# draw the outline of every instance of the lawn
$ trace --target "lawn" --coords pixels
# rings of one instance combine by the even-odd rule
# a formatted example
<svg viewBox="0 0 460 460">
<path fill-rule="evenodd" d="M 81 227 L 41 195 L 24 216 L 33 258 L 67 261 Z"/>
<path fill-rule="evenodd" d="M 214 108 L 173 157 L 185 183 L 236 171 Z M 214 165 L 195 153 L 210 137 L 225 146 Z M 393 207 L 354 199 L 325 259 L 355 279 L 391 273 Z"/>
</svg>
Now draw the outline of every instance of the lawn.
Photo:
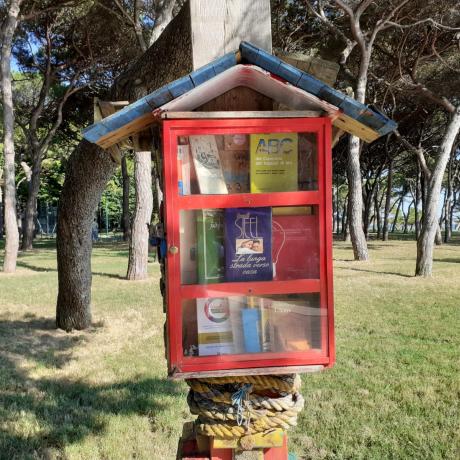
<svg viewBox="0 0 460 460">
<path fill-rule="evenodd" d="M 55 251 L 51 242 L 42 242 L 33 253 L 20 255 L 17 275 L 0 275 L 0 459 L 108 459 L 174 459 L 183 421 L 191 419 L 186 403 L 186 385 L 165 379 L 166 365 L 164 360 L 162 303 L 158 287 L 159 271 L 157 263 L 150 263 L 150 280 L 140 282 L 125 282 L 127 251 L 124 245 L 97 245 L 93 259 L 93 306 L 94 326 L 88 331 L 68 334 L 54 329 L 55 304 L 57 285 Z M 350 246 L 339 241 L 334 247 L 337 364 L 332 370 L 303 377 L 303 390 L 306 402 L 298 427 L 290 432 L 290 449 L 306 459 L 460 459 L 460 343 L 458 331 L 460 320 L 460 244 L 450 244 L 436 249 L 433 279 L 414 279 L 415 242 L 410 241 L 370 242 L 371 261 L 366 263 L 353 262 Z"/>
</svg>

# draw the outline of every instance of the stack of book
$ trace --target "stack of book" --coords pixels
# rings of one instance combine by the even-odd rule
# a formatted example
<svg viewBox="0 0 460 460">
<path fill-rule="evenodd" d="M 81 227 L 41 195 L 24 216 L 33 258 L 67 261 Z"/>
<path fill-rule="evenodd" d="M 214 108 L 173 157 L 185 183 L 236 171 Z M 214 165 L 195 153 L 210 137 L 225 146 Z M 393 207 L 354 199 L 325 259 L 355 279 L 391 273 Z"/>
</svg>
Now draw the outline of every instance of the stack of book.
<svg viewBox="0 0 460 460">
<path fill-rule="evenodd" d="M 180 214 L 181 278 L 182 284 L 201 284 L 319 278 L 318 217 L 311 206 L 283 207 L 264 207 L 187 210 Z M 273 133 L 269 134 L 199 135 L 178 139 L 178 186 L 180 195 L 203 194 L 268 193 L 273 192 L 306 190 L 315 186 L 315 140 L 295 133 Z M 189 355 L 197 353 L 201 356 L 227 354 L 294 351 L 305 351 L 310 348 L 313 335 L 312 317 L 318 316 L 319 308 L 310 308 L 308 300 L 283 297 L 269 298 L 230 296 L 231 297 L 197 299 L 195 309 L 188 308 L 185 349 Z M 195 317 L 195 330 L 188 324 Z"/>
</svg>

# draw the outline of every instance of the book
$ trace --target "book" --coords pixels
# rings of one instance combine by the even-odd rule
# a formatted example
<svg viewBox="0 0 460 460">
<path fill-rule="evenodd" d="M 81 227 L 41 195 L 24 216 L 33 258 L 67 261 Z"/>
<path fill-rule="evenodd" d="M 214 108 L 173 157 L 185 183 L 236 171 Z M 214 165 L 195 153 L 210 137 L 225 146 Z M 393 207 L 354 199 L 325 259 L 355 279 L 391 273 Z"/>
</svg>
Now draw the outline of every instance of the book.
<svg viewBox="0 0 460 460">
<path fill-rule="evenodd" d="M 228 194 L 247 193 L 250 191 L 249 176 L 249 154 L 248 150 L 243 151 L 235 150 L 227 150 L 223 151 L 220 151 L 220 158 L 224 177 L 227 188 Z"/>
<path fill-rule="evenodd" d="M 319 278 L 319 253 L 318 224 L 317 215 L 313 214 L 313 207 L 275 207 L 273 208 L 272 225 L 272 231 L 273 239 L 272 243 L 273 277 L 274 280 L 287 280 L 313 278 Z"/>
<path fill-rule="evenodd" d="M 318 342 L 317 337 L 320 332 L 320 316 L 325 313 L 319 308 L 312 307 L 307 299 L 303 299 L 298 297 L 286 297 L 278 296 L 275 298 L 264 298 L 263 308 L 268 310 L 269 324 L 270 348 L 272 352 L 289 351 L 307 351 L 311 349 L 313 342 Z"/>
<path fill-rule="evenodd" d="M 230 312 L 227 298 L 197 298 L 197 319 L 198 341 L 198 352 L 199 356 L 231 354 L 234 350 L 232 330 L 230 318 Z"/>
<path fill-rule="evenodd" d="M 180 210 L 179 214 L 180 222 L 179 228 L 180 258 L 181 284 L 197 284 L 197 250 L 196 211 L 190 210 Z"/>
<path fill-rule="evenodd" d="M 242 310 L 247 307 L 247 302 L 246 297 L 242 296 L 233 296 L 228 298 L 233 341 L 234 349 L 234 354 L 241 354 L 245 352 L 244 339 L 243 325 L 242 314 Z"/>
<path fill-rule="evenodd" d="M 273 280 L 272 255 L 272 213 L 270 207 L 257 207 L 255 208 L 233 208 L 225 209 L 224 224 L 225 246 L 225 281 L 252 281 Z"/>
<path fill-rule="evenodd" d="M 228 135 L 224 135 L 224 150 L 235 150 L 237 151 L 248 150 L 249 146 L 248 138 L 249 136 L 245 134 L 232 134 Z"/>
<path fill-rule="evenodd" d="M 189 151 L 190 147 L 189 145 L 177 145 L 178 169 L 178 177 L 179 195 L 191 195 L 191 164 L 190 155 Z"/>
<path fill-rule="evenodd" d="M 250 183 L 251 193 L 261 193 L 283 191 L 298 191 L 298 135 L 295 133 L 273 133 L 271 134 L 250 134 Z"/>
<path fill-rule="evenodd" d="M 228 193 L 223 174 L 220 161 L 219 153 L 215 137 L 212 135 L 194 135 L 189 137 L 190 146 L 194 165 L 198 181 L 199 189 L 201 194 L 226 194 Z"/>
<path fill-rule="evenodd" d="M 222 210 L 208 209 L 196 210 L 196 223 L 198 271 L 198 284 L 204 284 L 217 283 L 224 280 L 224 223 L 223 221 L 224 215 Z"/>
<path fill-rule="evenodd" d="M 316 135 L 312 133 L 304 133 L 299 134 L 298 143 L 298 148 L 299 152 L 298 159 L 298 178 L 299 190 L 317 190 L 318 186 L 317 179 L 317 168 L 316 162 L 317 156 Z"/>
</svg>

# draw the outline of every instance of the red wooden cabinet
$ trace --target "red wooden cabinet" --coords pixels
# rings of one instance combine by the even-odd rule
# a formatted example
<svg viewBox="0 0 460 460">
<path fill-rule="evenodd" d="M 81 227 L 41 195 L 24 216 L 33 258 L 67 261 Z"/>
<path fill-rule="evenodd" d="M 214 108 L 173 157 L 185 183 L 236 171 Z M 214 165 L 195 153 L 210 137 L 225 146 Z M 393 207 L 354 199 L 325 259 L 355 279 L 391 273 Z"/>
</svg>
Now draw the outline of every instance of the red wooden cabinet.
<svg viewBox="0 0 460 460">
<path fill-rule="evenodd" d="M 235 375 L 243 373 L 289 373 L 331 366 L 335 360 L 333 322 L 331 196 L 331 126 L 328 118 L 237 118 L 233 119 L 197 119 L 167 120 L 163 121 L 165 227 L 168 250 L 166 260 L 167 282 L 167 349 L 169 373 L 172 377 Z"/>
</svg>

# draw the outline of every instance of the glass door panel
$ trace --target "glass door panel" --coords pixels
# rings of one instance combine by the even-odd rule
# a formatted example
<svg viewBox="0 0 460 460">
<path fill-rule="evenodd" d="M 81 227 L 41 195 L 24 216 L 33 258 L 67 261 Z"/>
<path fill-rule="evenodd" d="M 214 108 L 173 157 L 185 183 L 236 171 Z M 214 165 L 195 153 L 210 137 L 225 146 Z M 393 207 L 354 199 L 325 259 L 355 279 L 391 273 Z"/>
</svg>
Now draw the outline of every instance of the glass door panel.
<svg viewBox="0 0 460 460">
<path fill-rule="evenodd" d="M 318 189 L 317 160 L 318 156 L 317 133 L 273 133 L 243 134 L 233 133 L 231 134 L 214 134 L 179 136 L 177 140 L 178 184 L 179 195 L 212 194 L 228 194 L 309 191 Z"/>
<path fill-rule="evenodd" d="M 325 354 L 327 339 L 327 310 L 320 308 L 320 294 L 285 294 L 281 295 L 212 297 L 182 300 L 182 347 L 184 356 L 210 356 L 234 354 L 305 352 Z"/>
<path fill-rule="evenodd" d="M 299 279 L 318 279 L 320 267 L 319 208 L 315 206 L 289 206 L 215 209 L 181 210 L 179 230 L 180 234 L 180 266 L 181 284 L 206 284 L 230 282 L 271 281 L 283 281 Z"/>
</svg>

